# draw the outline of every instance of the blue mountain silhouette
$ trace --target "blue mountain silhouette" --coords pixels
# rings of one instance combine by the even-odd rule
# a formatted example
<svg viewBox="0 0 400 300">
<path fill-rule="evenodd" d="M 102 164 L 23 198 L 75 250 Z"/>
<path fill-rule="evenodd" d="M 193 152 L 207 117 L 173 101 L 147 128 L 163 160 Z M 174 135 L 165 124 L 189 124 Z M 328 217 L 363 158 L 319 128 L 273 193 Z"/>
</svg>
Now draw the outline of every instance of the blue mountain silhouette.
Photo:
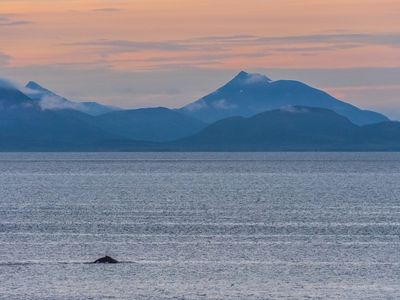
<svg viewBox="0 0 400 300">
<path fill-rule="evenodd" d="M 277 109 L 288 106 L 302 106 L 326 108 L 334 111 L 341 115 L 346 117 L 355 124 L 361 125 L 370 124 L 388 121 L 388 118 L 381 114 L 366 110 L 362 110 L 354 106 L 339 100 L 331 96 L 325 92 L 309 86 L 299 81 L 287 80 L 281 80 L 273 81 L 267 77 L 259 74 L 252 74 L 242 71 L 225 85 L 208 95 L 194 102 L 183 107 L 180 111 L 188 115 L 193 116 L 206 122 L 211 123 L 221 119 L 233 116 L 251 116 L 261 112 Z"/>
</svg>

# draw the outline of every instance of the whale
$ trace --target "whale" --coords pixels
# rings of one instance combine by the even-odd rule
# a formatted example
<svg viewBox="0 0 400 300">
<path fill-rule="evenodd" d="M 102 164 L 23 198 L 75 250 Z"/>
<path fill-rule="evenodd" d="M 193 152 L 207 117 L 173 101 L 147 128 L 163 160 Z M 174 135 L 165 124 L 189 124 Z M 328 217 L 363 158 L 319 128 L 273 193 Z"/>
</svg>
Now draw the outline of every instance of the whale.
<svg viewBox="0 0 400 300">
<path fill-rule="evenodd" d="M 102 257 L 94 261 L 93 263 L 101 263 L 105 264 L 110 263 L 114 264 L 119 262 L 115 259 L 109 256 L 105 256 L 103 257 Z"/>
</svg>

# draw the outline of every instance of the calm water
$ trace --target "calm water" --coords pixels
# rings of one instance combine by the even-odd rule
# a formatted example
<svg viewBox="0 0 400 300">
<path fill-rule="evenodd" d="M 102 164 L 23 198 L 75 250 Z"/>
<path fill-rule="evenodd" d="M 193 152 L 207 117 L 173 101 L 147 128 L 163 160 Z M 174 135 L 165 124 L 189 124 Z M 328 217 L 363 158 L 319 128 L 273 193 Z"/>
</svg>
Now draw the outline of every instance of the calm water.
<svg viewBox="0 0 400 300">
<path fill-rule="evenodd" d="M 341 154 L 274 153 L 220 154 L 59 154 L 0 154 L 0 299 L 315 299 L 400 299 L 400 154 Z M 114 265 L 99 265 L 85 264 L 105 254 L 111 255 L 124 263 Z"/>
</svg>

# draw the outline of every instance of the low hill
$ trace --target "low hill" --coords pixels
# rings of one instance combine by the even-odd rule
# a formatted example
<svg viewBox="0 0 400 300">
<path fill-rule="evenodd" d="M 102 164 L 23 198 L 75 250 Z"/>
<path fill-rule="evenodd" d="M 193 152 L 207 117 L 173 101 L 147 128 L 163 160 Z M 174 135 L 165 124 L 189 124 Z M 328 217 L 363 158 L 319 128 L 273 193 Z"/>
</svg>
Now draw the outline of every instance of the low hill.
<svg viewBox="0 0 400 300">
<path fill-rule="evenodd" d="M 208 151 L 304 151 L 367 150 L 371 149 L 380 150 L 400 149 L 400 123 L 394 122 L 387 122 L 365 126 L 359 126 L 333 111 L 321 108 L 295 106 L 261 113 L 249 118 L 239 117 L 233 117 L 218 121 L 193 136 L 176 141 L 171 146 L 181 150 Z"/>
</svg>

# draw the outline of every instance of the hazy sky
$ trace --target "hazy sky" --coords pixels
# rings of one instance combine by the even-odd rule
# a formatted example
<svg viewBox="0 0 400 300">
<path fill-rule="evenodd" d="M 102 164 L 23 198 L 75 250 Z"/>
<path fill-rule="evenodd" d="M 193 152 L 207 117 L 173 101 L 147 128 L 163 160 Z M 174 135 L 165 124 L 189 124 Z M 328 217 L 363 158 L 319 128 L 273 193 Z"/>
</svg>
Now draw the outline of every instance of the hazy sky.
<svg viewBox="0 0 400 300">
<path fill-rule="evenodd" d="M 365 108 L 372 108 L 400 120 L 400 0 L 167 0 L 0 0 L 0 77 L 6 77 L 22 83 L 31 79 L 69 98 L 83 100 L 93 100 L 125 107 L 160 106 L 176 107 L 192 101 L 216 88 L 242 70 L 264 73 L 273 79 L 297 79 L 326 90 L 341 99 Z"/>
</svg>

